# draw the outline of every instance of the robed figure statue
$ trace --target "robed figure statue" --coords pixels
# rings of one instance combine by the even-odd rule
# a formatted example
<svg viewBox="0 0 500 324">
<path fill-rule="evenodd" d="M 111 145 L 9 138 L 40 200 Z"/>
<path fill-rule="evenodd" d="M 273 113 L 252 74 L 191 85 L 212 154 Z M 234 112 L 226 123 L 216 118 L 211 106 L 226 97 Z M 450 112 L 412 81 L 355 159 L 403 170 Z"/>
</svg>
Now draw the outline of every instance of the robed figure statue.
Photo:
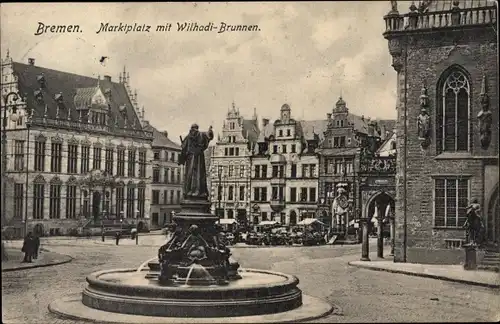
<svg viewBox="0 0 500 324">
<path fill-rule="evenodd" d="M 184 199 L 208 199 L 208 193 L 204 152 L 208 147 L 210 141 L 214 137 L 211 125 L 208 132 L 200 132 L 197 124 L 193 124 L 187 136 L 183 139 L 181 138 L 182 146 L 178 164 L 184 165 Z"/>
</svg>

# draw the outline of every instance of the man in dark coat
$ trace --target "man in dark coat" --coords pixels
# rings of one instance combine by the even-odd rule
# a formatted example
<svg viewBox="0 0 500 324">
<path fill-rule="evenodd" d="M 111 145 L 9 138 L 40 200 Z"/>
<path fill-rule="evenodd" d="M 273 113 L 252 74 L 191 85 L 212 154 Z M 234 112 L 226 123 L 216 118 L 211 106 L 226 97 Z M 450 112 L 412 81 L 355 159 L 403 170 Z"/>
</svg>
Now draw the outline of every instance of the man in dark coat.
<svg viewBox="0 0 500 324">
<path fill-rule="evenodd" d="M 33 238 L 33 259 L 37 259 L 39 251 L 40 245 L 40 239 L 39 235 L 35 235 Z"/>
<path fill-rule="evenodd" d="M 25 254 L 23 261 L 23 262 L 27 262 L 31 263 L 32 261 L 33 252 L 34 248 L 34 240 L 31 232 L 29 232 L 25 238 L 23 243 L 22 252 L 26 253 Z"/>
</svg>

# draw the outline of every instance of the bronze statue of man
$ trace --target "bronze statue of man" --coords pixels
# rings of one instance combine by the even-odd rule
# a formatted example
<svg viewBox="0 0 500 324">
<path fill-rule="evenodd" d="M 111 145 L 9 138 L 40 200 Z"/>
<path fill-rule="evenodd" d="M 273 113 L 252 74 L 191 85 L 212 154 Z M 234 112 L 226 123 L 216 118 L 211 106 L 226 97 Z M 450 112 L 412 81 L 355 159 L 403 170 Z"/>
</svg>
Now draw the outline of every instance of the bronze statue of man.
<svg viewBox="0 0 500 324">
<path fill-rule="evenodd" d="M 210 141 L 214 137 L 211 125 L 208 132 L 200 132 L 197 124 L 193 124 L 187 136 L 183 140 L 181 137 L 182 145 L 182 149 L 179 158 L 179 164 L 184 166 L 184 199 L 208 199 L 208 191 L 206 179 L 206 172 L 204 152 L 208 147 Z"/>
</svg>

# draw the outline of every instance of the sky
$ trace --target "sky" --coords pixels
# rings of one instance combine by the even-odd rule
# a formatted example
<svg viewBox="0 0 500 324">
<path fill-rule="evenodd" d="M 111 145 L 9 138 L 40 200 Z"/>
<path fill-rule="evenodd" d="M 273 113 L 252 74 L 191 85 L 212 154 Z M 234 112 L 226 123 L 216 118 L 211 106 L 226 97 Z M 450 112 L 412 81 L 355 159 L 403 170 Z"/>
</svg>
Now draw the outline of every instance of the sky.
<svg viewBox="0 0 500 324">
<path fill-rule="evenodd" d="M 130 85 L 137 90 L 139 104 L 144 106 L 146 119 L 159 130 L 167 130 L 173 140 L 186 133 L 193 122 L 197 122 L 202 130 L 212 125 L 216 133 L 221 133 L 223 121 L 233 102 L 246 118 L 251 118 L 255 107 L 259 120 L 266 118 L 273 120 L 279 117 L 280 106 L 289 103 L 294 119 L 324 120 L 341 94 L 352 113 L 380 119 L 396 118 L 396 73 L 391 66 L 388 44 L 382 35 L 385 25 L 383 17 L 391 8 L 389 1 L 357 2 L 336 2 L 188 3 L 19 3 L 1 4 L 1 19 L 0 46 L 3 59 L 8 48 L 14 61 L 27 62 L 28 58 L 34 58 L 38 66 L 95 77 L 109 74 L 115 81 L 125 65 L 130 75 Z M 211 22 L 217 27 L 222 22 L 232 25 L 245 24 L 258 25 L 260 30 L 253 32 L 177 32 L 177 22 L 194 22 L 205 25 Z M 98 32 L 102 23 L 151 25 L 151 32 Z M 46 25 L 80 25 L 81 33 L 47 33 L 35 35 L 40 22 Z M 171 32 L 156 32 L 156 25 L 172 23 Z M 103 55 L 108 57 L 103 65 L 98 61 Z"/>
</svg>

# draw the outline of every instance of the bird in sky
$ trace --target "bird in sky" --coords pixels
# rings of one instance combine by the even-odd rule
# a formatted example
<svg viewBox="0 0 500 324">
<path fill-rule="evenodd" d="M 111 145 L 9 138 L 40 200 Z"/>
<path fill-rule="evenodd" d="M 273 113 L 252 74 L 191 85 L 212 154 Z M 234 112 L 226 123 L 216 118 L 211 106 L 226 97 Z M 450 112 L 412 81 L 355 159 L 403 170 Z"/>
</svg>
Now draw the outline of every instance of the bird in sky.
<svg viewBox="0 0 500 324">
<path fill-rule="evenodd" d="M 100 60 L 98 61 L 103 65 L 104 65 L 106 60 L 108 57 L 106 56 L 101 56 Z"/>
</svg>

